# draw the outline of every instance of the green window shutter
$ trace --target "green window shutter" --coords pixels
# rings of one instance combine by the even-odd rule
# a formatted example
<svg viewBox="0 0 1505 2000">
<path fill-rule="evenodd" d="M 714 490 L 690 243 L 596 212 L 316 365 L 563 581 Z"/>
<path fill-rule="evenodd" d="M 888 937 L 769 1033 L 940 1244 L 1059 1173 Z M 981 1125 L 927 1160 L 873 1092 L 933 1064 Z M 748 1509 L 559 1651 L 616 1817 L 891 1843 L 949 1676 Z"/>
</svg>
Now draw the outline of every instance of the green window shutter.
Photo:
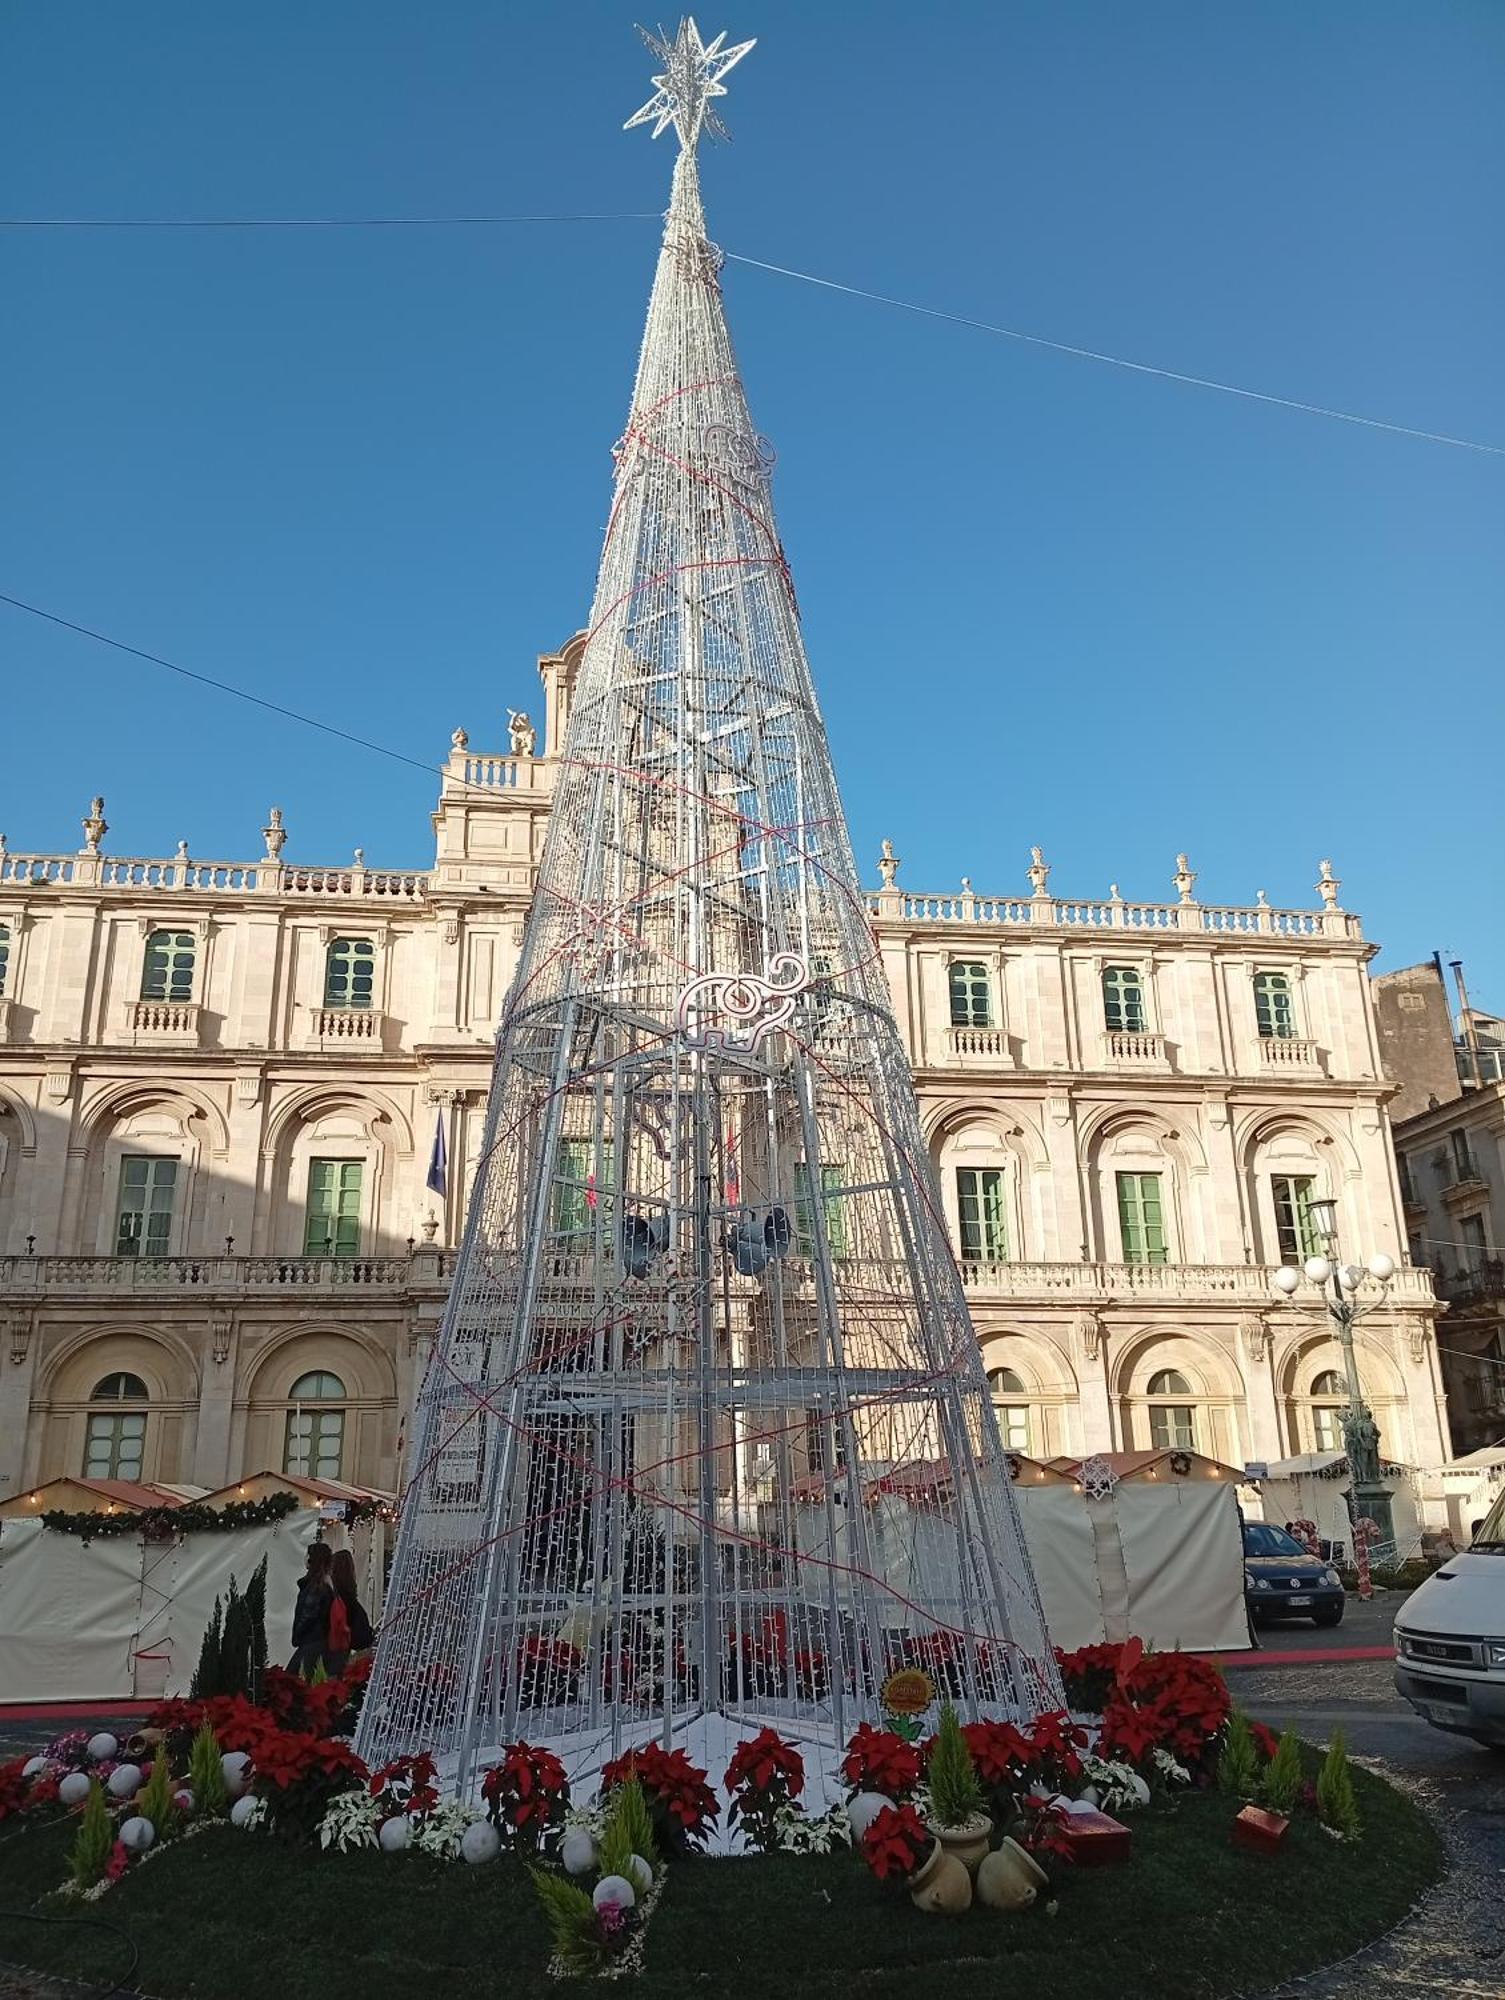
<svg viewBox="0 0 1505 2000">
<path fill-rule="evenodd" d="M 1258 1033 L 1262 1039 L 1291 1039 L 1295 1033 L 1294 1011 L 1289 981 L 1285 974 L 1277 972 L 1261 972 L 1255 975 L 1254 990 Z"/>
<path fill-rule="evenodd" d="M 1117 1197 L 1124 1262 L 1164 1264 L 1168 1261 L 1160 1174 L 1119 1172 L 1117 1176 Z"/>
<path fill-rule="evenodd" d="M 996 1264 L 1008 1260 L 1008 1246 L 1004 1199 L 1004 1175 L 1001 1169 L 957 1168 L 956 1178 L 961 1261 Z"/>
<path fill-rule="evenodd" d="M 992 1025 L 991 988 L 989 969 L 984 962 L 952 960 L 948 971 L 951 1025 L 958 1027 L 987 1027 Z"/>
<path fill-rule="evenodd" d="M 196 943 L 193 933 L 158 930 L 149 935 L 144 958 L 141 998 L 148 1000 L 187 1002 L 192 996 Z"/>
<path fill-rule="evenodd" d="M 821 1167 L 822 1212 L 826 1238 L 832 1258 L 840 1258 L 848 1255 L 847 1220 L 842 1193 L 847 1177 L 845 1165 L 830 1162 Z M 796 1250 L 798 1255 L 808 1259 L 816 1255 L 817 1238 L 813 1212 L 812 1189 L 808 1165 L 801 1161 L 794 1164 Z"/>
<path fill-rule="evenodd" d="M 1310 1211 L 1313 1187 L 1312 1176 L 1272 1176 L 1272 1188 L 1276 1220 L 1278 1252 L 1284 1262 L 1295 1263 L 1319 1254 L 1320 1248 Z"/>
<path fill-rule="evenodd" d="M 347 1160 L 315 1159 L 310 1161 L 304 1249 L 304 1255 L 352 1259 L 359 1255 L 363 1162 Z"/>
<path fill-rule="evenodd" d="M 162 1257 L 169 1253 L 178 1161 L 148 1156 L 127 1156 L 122 1160 L 115 1255 L 129 1257 Z"/>
<path fill-rule="evenodd" d="M 1109 1032 L 1143 1032 L 1147 1026 L 1147 1015 L 1142 979 L 1137 969 L 1130 967 L 1107 967 L 1102 974 L 1102 984 L 1105 1027 Z"/>
<path fill-rule="evenodd" d="M 331 941 L 327 951 L 324 1004 L 326 1008 L 346 1010 L 370 1010 L 373 1004 L 375 945 L 370 939 L 340 937 Z"/>
<path fill-rule="evenodd" d="M 8 926 L 0 924 L 0 997 L 5 997 L 9 966 L 11 934 Z"/>
</svg>

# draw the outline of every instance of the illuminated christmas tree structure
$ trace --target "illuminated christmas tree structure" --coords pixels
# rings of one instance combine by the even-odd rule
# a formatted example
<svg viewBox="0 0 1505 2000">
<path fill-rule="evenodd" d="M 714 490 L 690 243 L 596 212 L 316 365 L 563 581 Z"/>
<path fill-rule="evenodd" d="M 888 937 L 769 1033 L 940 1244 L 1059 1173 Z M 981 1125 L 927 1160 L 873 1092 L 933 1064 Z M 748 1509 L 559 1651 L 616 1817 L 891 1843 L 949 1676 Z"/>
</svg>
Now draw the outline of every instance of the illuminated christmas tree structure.
<svg viewBox="0 0 1505 2000">
<path fill-rule="evenodd" d="M 662 42 L 655 96 L 629 121 L 678 135 L 672 194 L 536 896 L 500 1032 L 485 1141 L 447 1311 L 416 1410 L 388 1612 L 356 1745 L 369 1761 L 436 1747 L 462 1793 L 495 1747 L 520 1736 L 560 1748 L 577 1774 L 630 1746 L 768 1724 L 812 1744 L 842 1742 L 898 1666 L 924 1666 L 965 1712 L 1029 1716 L 1062 1698 L 994 1415 L 843 817 L 771 499 L 772 447 L 753 429 L 724 314 L 720 254 L 705 234 L 696 153 L 727 72 L 753 44 L 703 43 L 692 19 Z"/>
</svg>

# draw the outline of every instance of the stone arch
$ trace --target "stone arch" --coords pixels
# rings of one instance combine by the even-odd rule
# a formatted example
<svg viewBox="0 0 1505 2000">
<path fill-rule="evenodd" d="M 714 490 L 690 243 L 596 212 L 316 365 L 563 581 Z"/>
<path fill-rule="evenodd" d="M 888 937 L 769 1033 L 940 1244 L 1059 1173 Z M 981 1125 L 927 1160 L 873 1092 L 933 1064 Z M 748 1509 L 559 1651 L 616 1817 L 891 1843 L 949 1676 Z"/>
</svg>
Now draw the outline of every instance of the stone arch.
<svg viewBox="0 0 1505 2000">
<path fill-rule="evenodd" d="M 1174 1323 L 1140 1330 L 1119 1339 L 1112 1372 L 1112 1387 L 1119 1414 L 1121 1436 L 1127 1449 L 1146 1450 L 1167 1444 L 1192 1449 L 1234 1464 L 1242 1464 L 1242 1434 L 1246 1412 L 1246 1386 L 1236 1353 L 1234 1329 L 1195 1329 Z M 1186 1393 L 1161 1383 L 1166 1376 L 1186 1381 Z"/>
<path fill-rule="evenodd" d="M 262 1342 L 247 1363 L 237 1397 L 245 1440 L 240 1462 L 249 1470 L 295 1471 L 362 1484 L 378 1484 L 395 1432 L 398 1392 L 395 1357 L 379 1340 L 345 1322 L 316 1322 L 283 1326 Z M 293 1397 L 293 1388 L 309 1373 L 336 1376 L 342 1392 L 339 1397 L 320 1397 L 308 1403 Z"/>
<path fill-rule="evenodd" d="M 200 1086 L 173 1077 L 157 1082 L 132 1081 L 105 1087 L 81 1105 L 79 1135 L 70 1147 L 71 1165 L 79 1177 L 74 1184 L 77 1222 L 65 1230 L 85 1254 L 114 1255 L 117 1249 L 117 1218 L 122 1196 L 122 1161 L 133 1153 L 177 1162 L 170 1200 L 170 1219 L 163 1254 L 181 1255 L 201 1246 L 217 1174 L 229 1157 L 230 1137 L 225 1115 L 212 1096 Z"/>
<path fill-rule="evenodd" d="M 255 1245 L 260 1254 L 302 1255 L 305 1250 L 305 1219 L 309 1197 L 309 1162 L 316 1157 L 360 1162 L 358 1254 L 379 1256 L 396 1248 L 386 1221 L 395 1212 L 401 1171 L 414 1155 L 413 1130 L 407 1115 L 386 1093 L 357 1084 L 324 1084 L 298 1089 L 274 1105 L 263 1140 Z"/>
<path fill-rule="evenodd" d="M 199 1366 L 188 1345 L 174 1334 L 153 1325 L 116 1321 L 92 1324 L 73 1333 L 46 1356 L 34 1398 L 32 1432 L 37 1456 L 29 1484 L 62 1474 L 80 1476 L 87 1467 L 91 1417 L 109 1412 L 110 1406 L 94 1401 L 93 1392 L 101 1382 L 118 1373 L 134 1375 L 146 1385 L 146 1399 L 125 1406 L 146 1416 L 138 1470 L 128 1474 L 146 1481 L 178 1482 L 188 1477 L 199 1401 Z"/>
<path fill-rule="evenodd" d="M 946 1102 L 928 1122 L 927 1147 L 941 1187 L 943 1208 L 952 1242 L 962 1263 L 988 1264 L 1042 1255 L 1042 1213 L 1037 1177 L 1049 1171 L 1043 1137 L 1024 1115 L 996 1101 L 965 1099 Z M 959 1170 L 965 1174 L 998 1175 L 996 1214 L 990 1204 L 986 1224 L 978 1212 L 978 1182 L 969 1187 L 969 1220 L 964 1228 Z M 997 1215 L 1003 1218 L 1004 1242 L 996 1242 Z"/>
<path fill-rule="evenodd" d="M 1205 1233 L 1195 1184 L 1206 1181 L 1207 1165 L 1194 1107 L 1166 1109 L 1151 1104 L 1118 1104 L 1102 1105 L 1084 1120 L 1078 1134 L 1078 1161 L 1086 1188 L 1090 1231 L 1097 1255 L 1106 1262 L 1127 1261 L 1127 1247 L 1119 1210 L 1119 1174 L 1158 1175 L 1165 1248 L 1164 1263 L 1205 1262 Z"/>
<path fill-rule="evenodd" d="M 1346 1381 L 1341 1345 L 1324 1327 L 1312 1326 L 1288 1339 L 1276 1355 L 1274 1374 L 1291 1453 L 1317 1451 L 1315 1410 L 1333 1400 L 1330 1396 L 1312 1394 L 1314 1381 L 1321 1374 L 1333 1372 Z M 1412 1456 L 1412 1427 L 1403 1371 L 1384 1341 L 1361 1323 L 1355 1330 L 1356 1356 L 1363 1393 L 1381 1430 L 1385 1456 L 1404 1461 Z"/>
<path fill-rule="evenodd" d="M 1361 1173 L 1358 1155 L 1342 1124 L 1318 1112 L 1265 1109 L 1249 1114 L 1236 1124 L 1234 1138 L 1255 1260 L 1271 1266 L 1295 1260 L 1299 1254 L 1288 1241 L 1283 1247 L 1273 1182 L 1278 1178 L 1310 1181 L 1312 1195 L 1336 1197 L 1340 1204 L 1340 1236 L 1348 1183 Z M 1351 1229 L 1361 1230 L 1366 1218 L 1353 1216 Z"/>
<path fill-rule="evenodd" d="M 1076 1371 L 1062 1342 L 1048 1329 L 1010 1323 L 979 1326 L 977 1335 L 985 1372 L 1011 1369 L 1021 1383 L 1021 1392 L 995 1398 L 995 1405 L 1009 1412 L 1025 1411 L 1022 1423 L 1017 1415 L 1002 1422 L 1005 1445 L 1039 1459 L 1069 1454 L 1080 1442 L 1074 1435 L 1079 1404 L 1079 1385 Z"/>
<path fill-rule="evenodd" d="M 35 1116 L 32 1109 L 20 1096 L 0 1085 L 0 1253 L 8 1249 L 19 1253 L 24 1247 L 24 1234 L 31 1218 L 22 1216 L 16 1197 L 21 1185 L 23 1164 L 35 1158 L 37 1135 Z"/>
</svg>

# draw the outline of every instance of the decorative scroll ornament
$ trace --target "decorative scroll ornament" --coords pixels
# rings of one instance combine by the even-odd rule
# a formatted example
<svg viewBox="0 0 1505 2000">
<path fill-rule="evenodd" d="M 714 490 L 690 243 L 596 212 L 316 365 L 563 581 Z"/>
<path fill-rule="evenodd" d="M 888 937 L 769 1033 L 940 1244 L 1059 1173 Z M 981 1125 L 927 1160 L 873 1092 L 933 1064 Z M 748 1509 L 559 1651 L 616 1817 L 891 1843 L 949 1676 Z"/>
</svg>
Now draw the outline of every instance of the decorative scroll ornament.
<svg viewBox="0 0 1505 2000">
<path fill-rule="evenodd" d="M 1114 1470 L 1106 1457 L 1099 1454 L 1083 1460 L 1081 1467 L 1081 1480 L 1085 1497 L 1090 1501 L 1099 1501 L 1111 1498 L 1118 1482 Z"/>
<path fill-rule="evenodd" d="M 765 486 L 778 456 L 771 440 L 760 434 L 739 432 L 726 423 L 716 423 L 706 427 L 702 437 L 706 452 L 713 465 L 723 469 L 738 482 L 761 488 Z"/>
<path fill-rule="evenodd" d="M 704 975 L 689 983 L 680 994 L 677 1010 L 677 1027 L 688 1048 L 708 1051 L 723 1049 L 742 1054 L 755 1054 L 765 1037 L 792 1017 L 797 997 L 809 988 L 810 976 L 805 960 L 795 953 L 779 953 L 771 960 L 765 977 L 750 973 L 721 973 Z M 691 1014 L 698 1016 L 697 1026 L 691 1027 Z"/>
</svg>

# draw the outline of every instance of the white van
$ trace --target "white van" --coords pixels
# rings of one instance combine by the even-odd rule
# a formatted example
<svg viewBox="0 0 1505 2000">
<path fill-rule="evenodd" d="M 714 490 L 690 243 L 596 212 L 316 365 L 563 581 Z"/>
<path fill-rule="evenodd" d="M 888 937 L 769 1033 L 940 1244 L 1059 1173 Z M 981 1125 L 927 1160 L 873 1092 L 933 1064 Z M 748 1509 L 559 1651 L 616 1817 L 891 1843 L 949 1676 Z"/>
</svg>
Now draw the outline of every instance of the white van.
<svg viewBox="0 0 1505 2000">
<path fill-rule="evenodd" d="M 1396 1661 L 1395 1686 L 1417 1712 L 1436 1727 L 1505 1749 L 1505 1494 L 1502 1490 L 1468 1550 L 1452 1557 L 1409 1596 L 1395 1622 Z"/>
</svg>

